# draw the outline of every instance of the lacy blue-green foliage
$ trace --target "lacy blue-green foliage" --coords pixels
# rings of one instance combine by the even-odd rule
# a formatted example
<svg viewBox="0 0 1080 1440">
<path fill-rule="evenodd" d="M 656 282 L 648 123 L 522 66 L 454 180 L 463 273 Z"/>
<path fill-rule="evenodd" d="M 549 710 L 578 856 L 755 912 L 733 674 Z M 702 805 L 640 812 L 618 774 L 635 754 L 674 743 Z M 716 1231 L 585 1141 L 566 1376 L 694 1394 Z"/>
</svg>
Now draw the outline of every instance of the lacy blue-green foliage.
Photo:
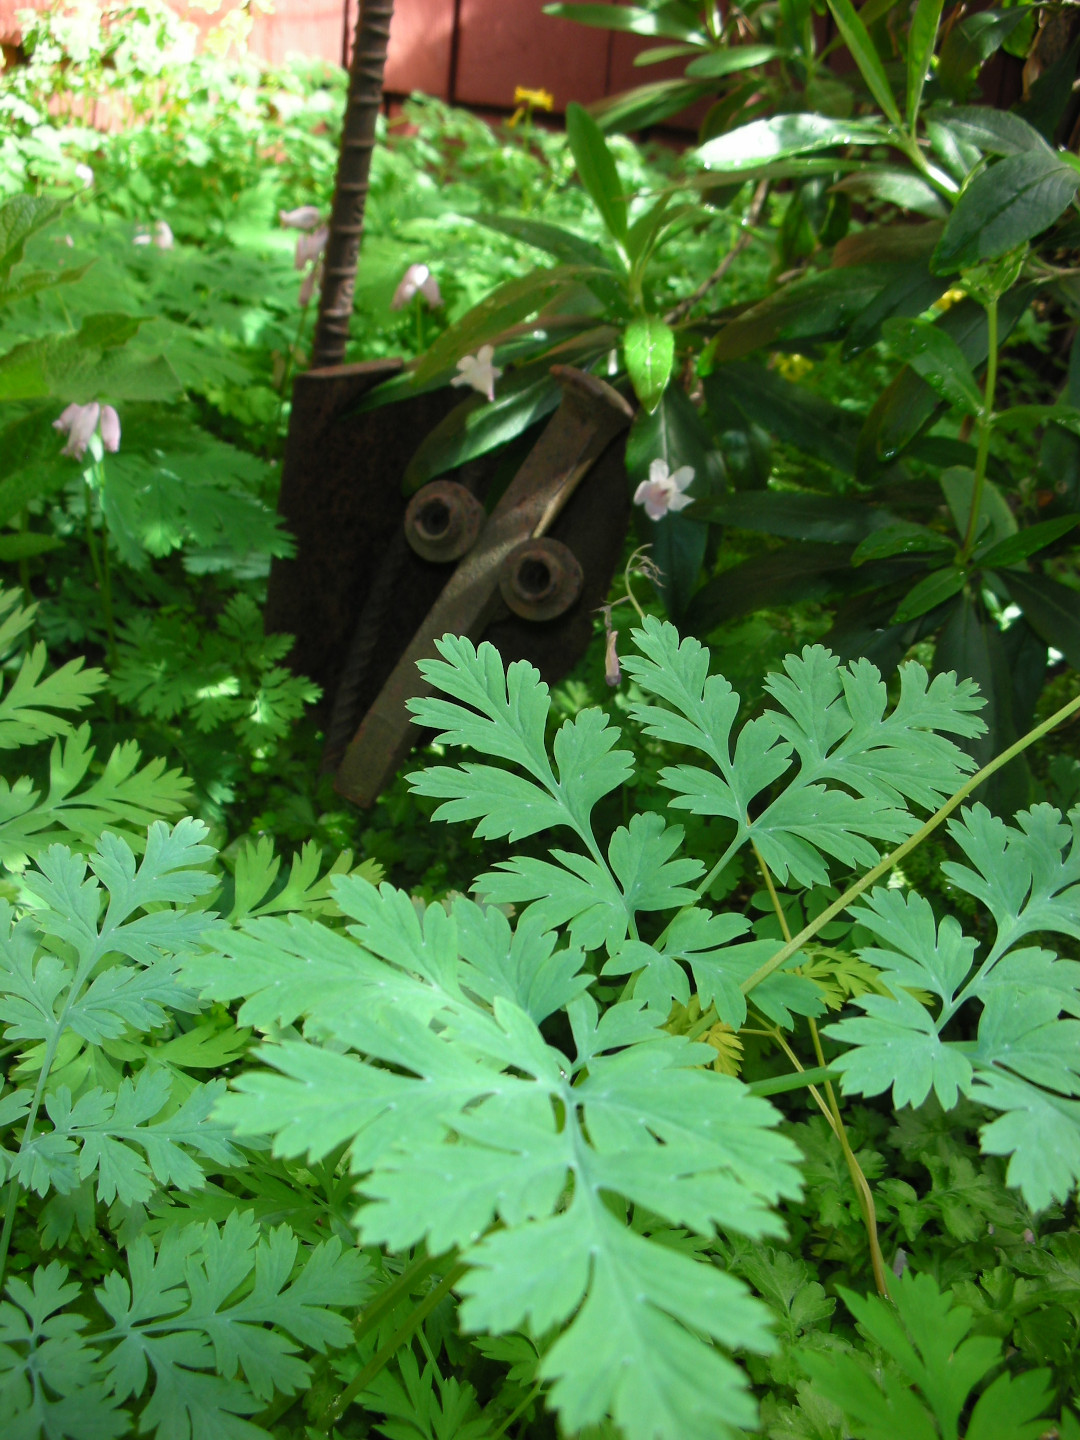
<svg viewBox="0 0 1080 1440">
<path fill-rule="evenodd" d="M 17 868 L 58 840 L 84 849 L 108 826 L 141 849 L 150 821 L 180 814 L 190 796 L 190 784 L 182 774 L 158 758 L 141 765 L 141 750 L 132 740 L 114 746 L 104 764 L 93 768 L 95 752 L 88 723 L 77 728 L 63 712 L 83 710 L 106 683 L 106 675 L 96 667 L 84 668 L 81 658 L 45 675 L 46 647 L 39 640 L 18 659 L 12 652 L 33 622 L 36 606 L 20 607 L 18 591 L 0 591 L 0 685 L 6 669 L 12 677 L 0 697 L 0 749 L 8 751 L 52 740 L 45 780 L 26 775 L 0 779 L 0 865 Z"/>
<path fill-rule="evenodd" d="M 346 933 L 302 917 L 253 919 L 212 935 L 183 973 L 206 999 L 243 1002 L 237 1019 L 271 1036 L 257 1052 L 268 1069 L 243 1073 L 216 1112 L 242 1137 L 272 1136 L 276 1154 L 316 1161 L 344 1150 L 364 1201 L 356 1220 L 364 1243 L 460 1255 L 461 1324 L 470 1331 L 525 1331 L 541 1346 L 539 1373 L 570 1431 L 611 1416 L 630 1437 L 717 1435 L 754 1423 L 741 1376 L 722 1351 L 770 1352 L 765 1313 L 723 1270 L 696 1262 L 676 1235 L 780 1236 L 777 1203 L 798 1193 L 797 1153 L 775 1129 L 776 1112 L 738 1080 L 706 1068 L 717 1054 L 667 1024 L 692 995 L 734 1030 L 753 1012 L 781 1030 L 824 1011 L 833 994 L 796 955 L 758 981 L 779 942 L 747 938 L 748 918 L 710 906 L 702 861 L 678 856 L 683 830 L 653 813 L 633 817 L 602 845 L 593 828 L 594 806 L 629 778 L 632 759 L 601 710 L 585 710 L 547 739 L 549 693 L 527 662 L 505 668 L 493 647 L 446 637 L 422 671 L 439 696 L 412 703 L 415 716 L 440 739 L 502 762 L 434 766 L 412 777 L 417 791 L 442 800 L 437 817 L 476 820 L 481 834 L 517 839 L 560 828 L 579 848 L 508 860 L 476 882 L 477 895 L 419 909 L 403 892 L 350 877 L 334 883 Z M 845 1018 L 831 1028 L 848 1091 L 874 1093 L 893 1085 L 897 1105 L 923 1101 L 933 1085 L 945 1108 L 966 1094 L 1000 1115 L 982 1130 L 985 1151 L 1010 1154 L 1009 1178 L 1034 1208 L 1068 1196 L 1078 1176 L 1075 1047 L 1076 967 L 1044 950 L 1011 948 L 1026 934 L 1077 933 L 1068 825 L 1039 809 L 1009 828 L 975 805 L 953 829 L 984 874 L 953 866 L 953 883 L 993 902 L 1001 939 L 975 968 L 976 946 L 948 916 L 937 929 L 925 900 L 879 886 L 854 908 L 861 963 L 883 992 L 855 997 L 869 1018 Z M 978 733 L 974 686 L 909 665 L 891 710 L 878 671 L 810 646 L 769 683 L 775 707 L 733 731 L 738 701 L 697 643 L 650 618 L 635 636 L 642 654 L 624 660 L 641 696 L 631 707 L 646 732 L 705 755 L 711 768 L 677 764 L 662 773 L 679 806 L 729 821 L 721 866 L 752 844 L 777 876 L 810 886 L 877 862 L 881 845 L 910 837 L 924 812 L 953 794 L 974 767 L 952 737 Z M 965 983 L 982 1008 L 977 1042 L 942 1038 Z M 1042 1382 L 1022 1392 L 1041 1411 Z M 629 974 L 621 994 L 603 979 Z M 1015 1120 L 1038 1114 L 1030 1133 Z M 562 1009 L 567 1031 L 550 1029 Z"/>
</svg>

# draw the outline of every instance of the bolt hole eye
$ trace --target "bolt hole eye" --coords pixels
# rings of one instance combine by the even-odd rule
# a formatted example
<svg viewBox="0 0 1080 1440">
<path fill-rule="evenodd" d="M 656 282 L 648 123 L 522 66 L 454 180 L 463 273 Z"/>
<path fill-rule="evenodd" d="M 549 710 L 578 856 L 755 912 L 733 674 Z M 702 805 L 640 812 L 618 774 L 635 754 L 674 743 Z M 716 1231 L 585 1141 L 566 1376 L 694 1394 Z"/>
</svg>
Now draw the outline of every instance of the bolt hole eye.
<svg viewBox="0 0 1080 1440">
<path fill-rule="evenodd" d="M 451 517 L 449 507 L 440 499 L 434 499 L 425 505 L 419 512 L 417 516 L 417 527 L 425 536 L 434 539 L 444 534 L 450 524 Z"/>
<path fill-rule="evenodd" d="M 439 563 L 457 560 L 467 553 L 477 541 L 486 518 L 483 505 L 463 484 L 447 480 L 436 480 L 426 485 L 414 495 L 407 508 L 404 519 L 405 537 L 412 550 L 423 559 Z"/>
<path fill-rule="evenodd" d="M 524 560 L 517 570 L 516 579 L 517 586 L 524 595 L 539 599 L 552 589 L 553 579 L 551 571 L 545 560 L 531 557 Z"/>
</svg>

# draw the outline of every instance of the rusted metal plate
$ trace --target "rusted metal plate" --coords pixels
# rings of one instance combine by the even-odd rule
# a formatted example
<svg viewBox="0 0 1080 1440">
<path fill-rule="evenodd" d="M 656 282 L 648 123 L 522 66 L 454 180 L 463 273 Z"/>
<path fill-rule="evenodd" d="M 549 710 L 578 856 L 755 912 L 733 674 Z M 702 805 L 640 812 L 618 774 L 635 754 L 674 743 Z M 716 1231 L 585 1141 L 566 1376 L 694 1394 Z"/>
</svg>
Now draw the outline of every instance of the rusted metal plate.
<svg viewBox="0 0 1080 1440">
<path fill-rule="evenodd" d="M 448 632 L 479 640 L 505 607 L 500 588 L 500 573 L 508 557 L 524 540 L 550 534 L 592 469 L 628 425 L 633 413 L 627 401 L 600 380 L 568 367 L 552 367 L 563 388 L 563 401 L 487 520 L 475 545 L 460 561 L 366 712 L 336 771 L 335 783 L 340 792 L 357 804 L 370 805 L 392 777 L 411 745 L 419 738 L 405 702 L 427 691 L 416 663 L 436 655 L 435 640 Z M 533 622 L 516 617 L 512 628 L 502 627 L 502 652 L 520 653 L 512 640 Z M 625 503 L 607 523 L 620 545 L 625 530 Z M 574 525 L 565 541 L 571 550 L 578 527 Z M 546 624 L 559 626 L 569 608 Z M 604 586 L 610 583 L 611 569 L 606 570 Z"/>
<path fill-rule="evenodd" d="M 457 392 L 438 390 L 357 415 L 354 409 L 368 390 L 401 369 L 393 361 L 308 372 L 297 379 L 278 510 L 297 542 L 295 559 L 273 562 L 266 611 L 266 628 L 295 635 L 291 664 L 323 685 L 322 715 L 327 734 L 324 769 L 336 771 L 361 724 L 456 572 L 454 562 L 417 555 L 407 542 L 401 477 L 420 440 L 461 400 Z M 566 487 L 549 514 L 530 512 L 532 526 L 568 546 L 584 573 L 580 597 L 568 610 L 547 621 L 524 620 L 499 603 L 495 561 L 484 627 L 471 633 L 494 642 L 506 661 L 527 658 L 550 683 L 566 672 L 584 652 L 593 633 L 594 613 L 606 598 L 629 523 L 629 501 L 622 455 L 629 406 L 600 382 L 584 376 L 585 387 L 599 387 L 600 409 L 613 418 L 614 432 L 591 458 L 587 483 Z M 449 473 L 446 479 L 480 500 L 501 486 L 504 456 L 495 452 Z M 359 803 L 372 803 L 379 785 L 357 778 L 362 767 L 355 751 L 349 769 L 338 778 L 342 792 Z M 571 451 L 555 454 L 534 448 L 520 473 L 550 482 Z M 596 450 L 595 422 L 564 409 L 560 427 L 569 446 L 589 435 Z M 413 659 L 404 673 L 403 698 L 418 693 L 421 681 Z M 417 736 L 402 730 L 386 753 L 400 758 Z M 500 555 L 529 534 L 523 514 Z M 375 766 L 384 784 L 394 772 L 392 764 Z M 436 633 L 455 629 L 452 614 Z"/>
</svg>

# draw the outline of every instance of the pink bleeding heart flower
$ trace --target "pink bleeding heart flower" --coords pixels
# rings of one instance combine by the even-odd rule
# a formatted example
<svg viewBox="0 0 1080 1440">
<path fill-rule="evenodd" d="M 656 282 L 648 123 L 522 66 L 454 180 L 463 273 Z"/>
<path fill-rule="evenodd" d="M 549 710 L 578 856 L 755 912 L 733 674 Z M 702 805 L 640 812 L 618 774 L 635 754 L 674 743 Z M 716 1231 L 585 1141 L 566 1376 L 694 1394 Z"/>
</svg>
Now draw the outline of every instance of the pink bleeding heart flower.
<svg viewBox="0 0 1080 1440">
<path fill-rule="evenodd" d="M 633 498 L 635 503 L 643 506 L 648 517 L 654 521 L 659 521 L 671 511 L 679 511 L 691 504 L 693 497 L 684 493 L 693 481 L 695 474 L 693 467 L 683 466 L 671 474 L 666 460 L 659 458 L 652 461 L 649 468 L 649 478 L 638 485 Z"/>
<path fill-rule="evenodd" d="M 120 450 L 121 428 L 117 411 L 110 405 L 102 405 L 96 401 L 82 405 L 71 403 L 53 423 L 53 427 L 69 437 L 61 453 L 77 460 L 82 460 L 94 432 L 99 431 L 104 449 L 113 454 Z"/>
<path fill-rule="evenodd" d="M 319 208 L 313 205 L 304 205 L 289 211 L 279 211 L 279 222 L 283 227 L 307 231 L 315 230 L 321 223 L 322 216 Z"/>
<path fill-rule="evenodd" d="M 476 356 L 467 355 L 457 361 L 457 368 L 460 373 L 450 381 L 453 387 L 466 385 L 485 395 L 489 401 L 494 401 L 494 382 L 504 372 L 493 364 L 494 348 L 488 343 L 480 347 Z"/>
<path fill-rule="evenodd" d="M 296 270 L 302 270 L 308 264 L 316 261 L 325 249 L 328 239 L 328 229 L 327 225 L 321 225 L 317 230 L 310 232 L 303 232 L 298 235 L 296 245 L 294 262 Z"/>
<path fill-rule="evenodd" d="M 443 303 L 438 283 L 427 265 L 419 263 L 409 266 L 397 287 L 390 308 L 394 310 L 399 310 L 409 303 L 419 293 L 431 308 L 441 307 Z"/>
</svg>

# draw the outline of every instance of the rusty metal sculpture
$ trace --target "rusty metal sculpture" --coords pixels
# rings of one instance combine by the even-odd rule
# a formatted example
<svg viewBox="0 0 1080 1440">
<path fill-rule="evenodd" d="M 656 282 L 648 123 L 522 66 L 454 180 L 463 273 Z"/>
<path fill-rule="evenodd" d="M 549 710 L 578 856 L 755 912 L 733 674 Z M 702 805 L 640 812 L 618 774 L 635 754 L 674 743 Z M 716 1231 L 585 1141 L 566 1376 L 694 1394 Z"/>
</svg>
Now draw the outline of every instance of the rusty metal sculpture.
<svg viewBox="0 0 1080 1440">
<path fill-rule="evenodd" d="M 401 479 L 418 443 L 460 400 L 450 389 L 425 392 L 374 410 L 359 408 L 365 393 L 403 369 L 399 360 L 343 365 L 393 0 L 363 0 L 359 17 L 311 369 L 295 381 L 279 508 L 298 545 L 294 559 L 274 562 L 268 594 L 266 626 L 294 634 L 293 663 L 325 688 L 328 718 L 324 762 L 342 795 L 363 806 L 372 804 L 418 737 L 404 702 L 424 690 L 416 661 L 435 655 L 434 641 L 448 631 L 493 642 L 506 659 L 528 658 L 549 682 L 567 671 L 585 650 L 620 556 L 630 514 L 622 452 L 632 407 L 603 381 L 570 367 L 553 367 L 563 399 L 504 490 L 501 454 L 490 454 L 426 485 L 406 505 Z"/>
</svg>

